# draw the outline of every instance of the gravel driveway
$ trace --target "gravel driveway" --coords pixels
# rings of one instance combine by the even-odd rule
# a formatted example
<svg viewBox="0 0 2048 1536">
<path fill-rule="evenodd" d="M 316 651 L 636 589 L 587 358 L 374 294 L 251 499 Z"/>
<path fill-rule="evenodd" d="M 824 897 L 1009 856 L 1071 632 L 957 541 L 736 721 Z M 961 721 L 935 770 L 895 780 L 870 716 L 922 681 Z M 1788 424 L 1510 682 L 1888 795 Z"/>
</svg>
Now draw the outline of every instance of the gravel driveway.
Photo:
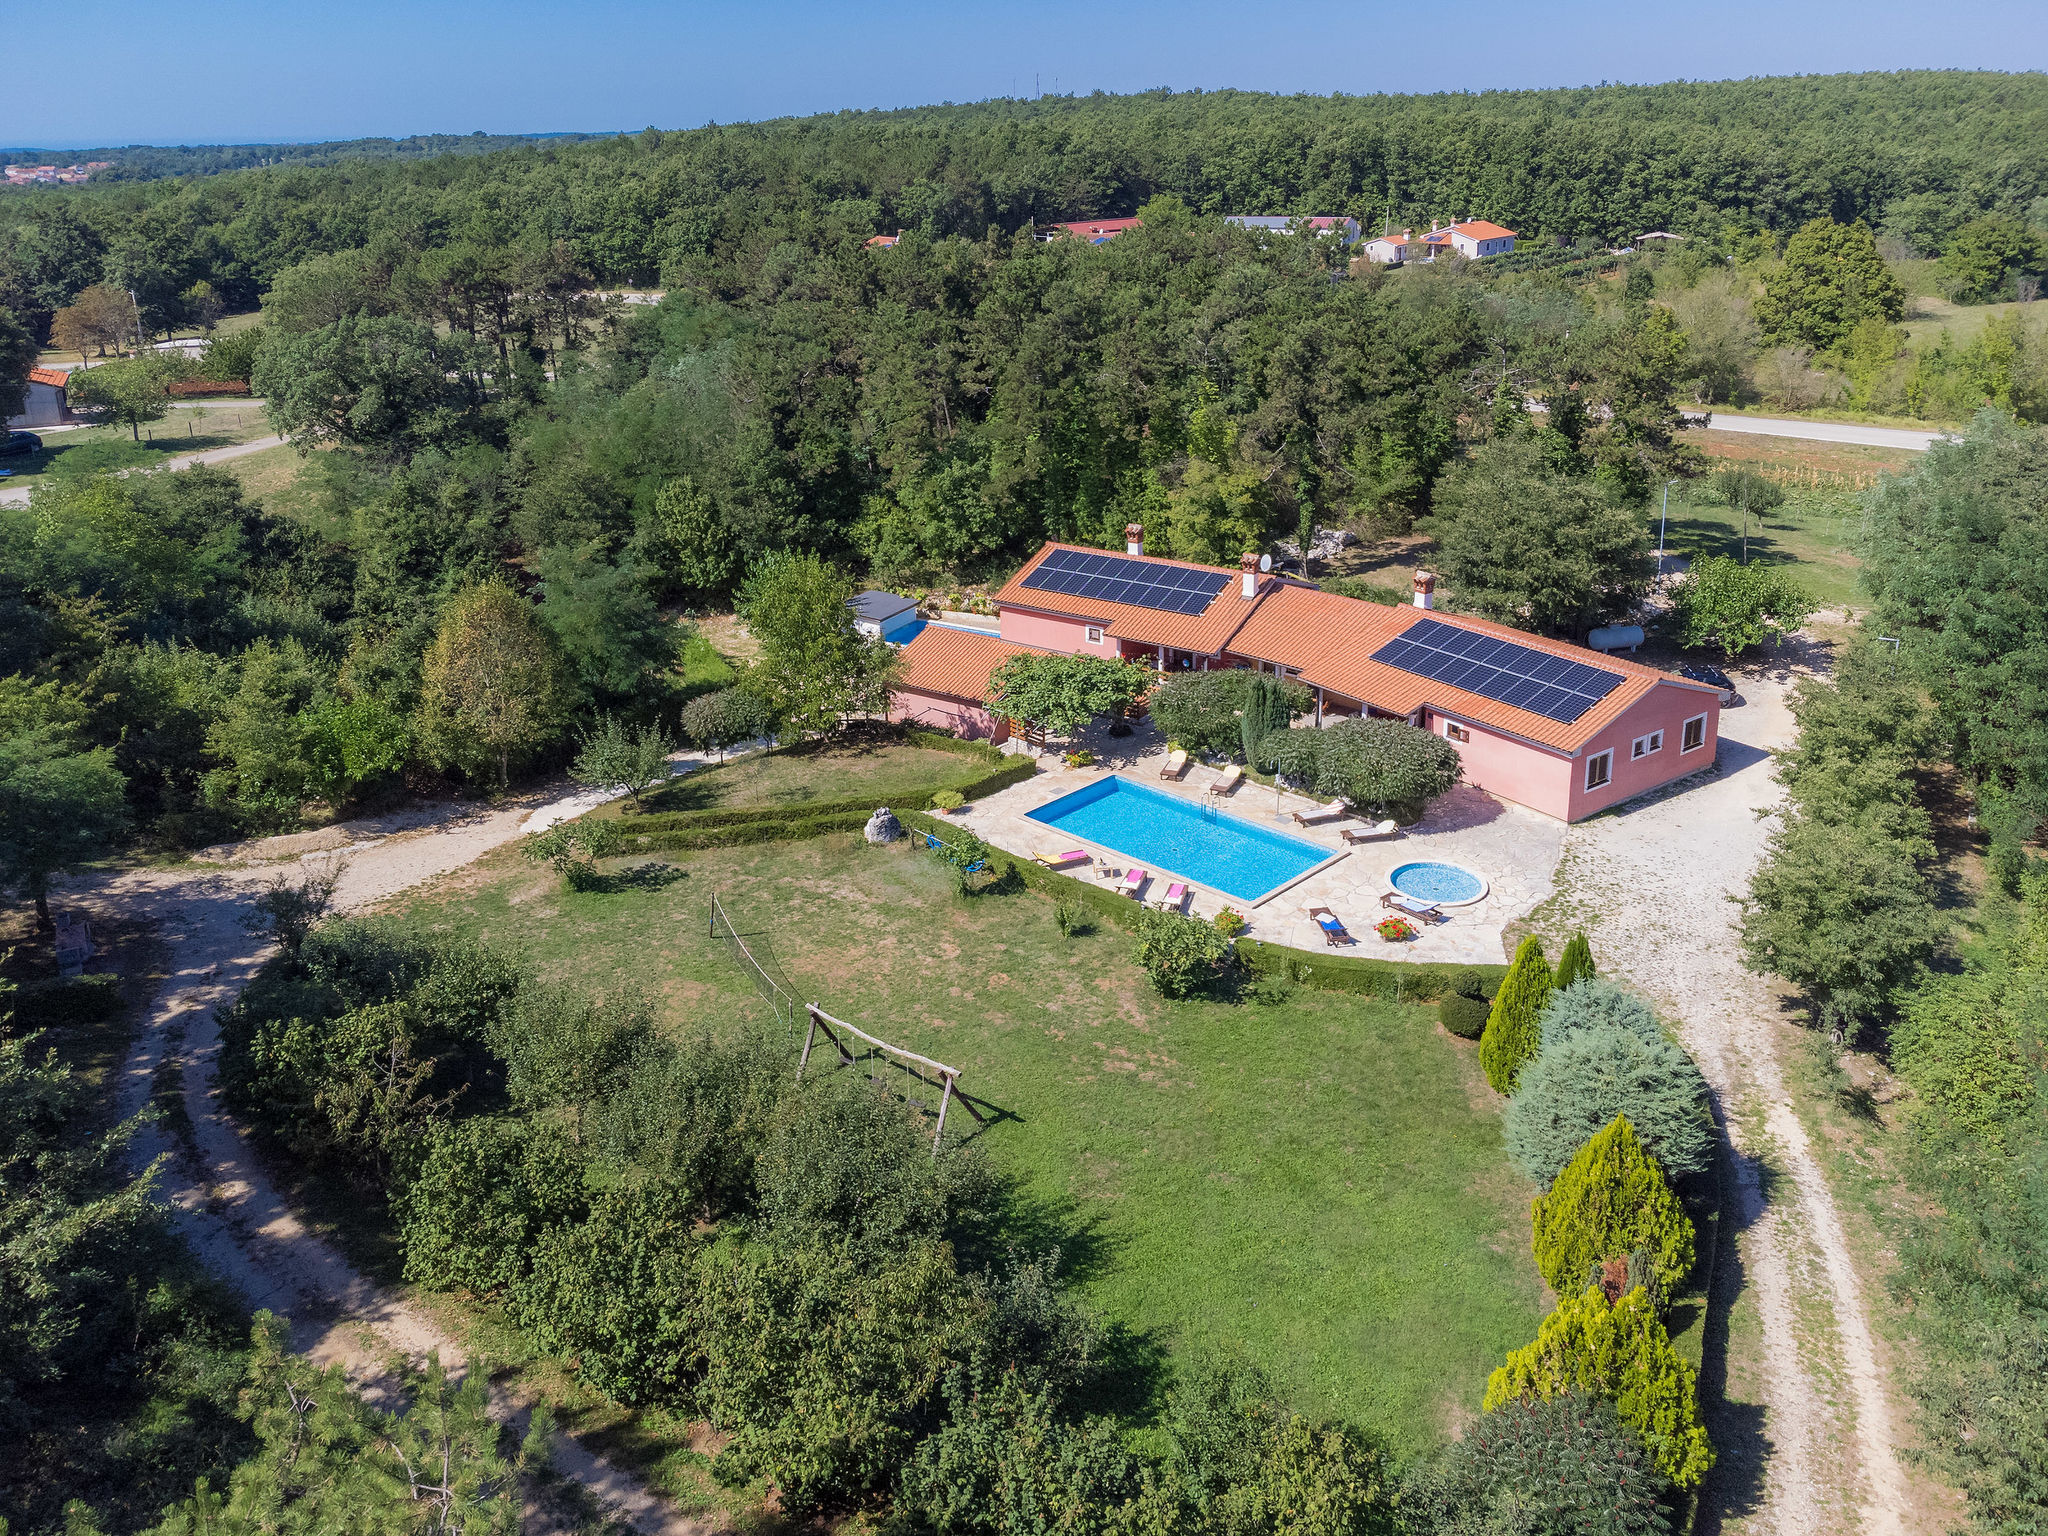
<svg viewBox="0 0 2048 1536">
<path fill-rule="evenodd" d="M 1768 755 L 1797 734 L 1787 703 L 1792 675 L 1781 671 L 1739 679 L 1747 705 L 1722 714 L 1719 774 L 1692 786 L 1570 829 L 1553 900 L 1534 919 L 1549 941 L 1583 925 L 1601 965 L 1640 986 L 1674 1019 L 1714 1091 L 1732 1141 L 1731 1166 L 1723 1168 L 1735 1244 L 1717 1268 L 1716 1302 L 1732 1306 L 1725 1393 L 1707 1392 L 1720 1464 L 1710 1478 L 1700 1530 L 1794 1536 L 1844 1531 L 1900 1536 L 1911 1529 L 1907 1485 L 1897 1453 L 1900 1418 L 1867 1320 L 1868 1286 L 1852 1259 L 1841 1215 L 1784 1080 L 1780 1057 L 1786 1029 L 1773 988 L 1738 964 L 1735 906 L 1774 826 L 1781 795 Z"/>
</svg>

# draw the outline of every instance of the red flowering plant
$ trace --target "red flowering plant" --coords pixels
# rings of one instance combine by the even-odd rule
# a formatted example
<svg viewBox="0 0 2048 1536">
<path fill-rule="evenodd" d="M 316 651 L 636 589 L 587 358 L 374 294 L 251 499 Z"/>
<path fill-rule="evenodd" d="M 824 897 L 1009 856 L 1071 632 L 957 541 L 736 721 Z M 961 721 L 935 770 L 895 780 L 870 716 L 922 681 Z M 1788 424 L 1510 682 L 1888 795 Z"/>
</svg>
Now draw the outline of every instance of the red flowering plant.
<svg viewBox="0 0 2048 1536">
<path fill-rule="evenodd" d="M 1416 938 L 1417 930 L 1406 920 L 1396 917 L 1388 917 L 1375 924 L 1375 932 L 1386 942 L 1398 942 Z"/>
</svg>

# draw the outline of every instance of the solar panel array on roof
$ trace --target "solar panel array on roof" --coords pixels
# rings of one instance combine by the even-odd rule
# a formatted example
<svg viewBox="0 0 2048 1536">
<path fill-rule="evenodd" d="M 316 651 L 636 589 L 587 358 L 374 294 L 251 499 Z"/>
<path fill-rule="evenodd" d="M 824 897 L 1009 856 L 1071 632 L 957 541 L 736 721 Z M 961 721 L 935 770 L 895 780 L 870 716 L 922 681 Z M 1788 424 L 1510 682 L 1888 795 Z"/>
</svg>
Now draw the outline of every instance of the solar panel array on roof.
<svg viewBox="0 0 2048 1536">
<path fill-rule="evenodd" d="M 1201 614 L 1231 580 L 1227 574 L 1081 550 L 1056 549 L 1019 584 L 1026 588 L 1189 615 Z"/>
<path fill-rule="evenodd" d="M 1372 660 L 1565 723 L 1572 723 L 1624 681 L 1622 675 L 1431 619 L 1423 619 L 1373 653 Z"/>
</svg>

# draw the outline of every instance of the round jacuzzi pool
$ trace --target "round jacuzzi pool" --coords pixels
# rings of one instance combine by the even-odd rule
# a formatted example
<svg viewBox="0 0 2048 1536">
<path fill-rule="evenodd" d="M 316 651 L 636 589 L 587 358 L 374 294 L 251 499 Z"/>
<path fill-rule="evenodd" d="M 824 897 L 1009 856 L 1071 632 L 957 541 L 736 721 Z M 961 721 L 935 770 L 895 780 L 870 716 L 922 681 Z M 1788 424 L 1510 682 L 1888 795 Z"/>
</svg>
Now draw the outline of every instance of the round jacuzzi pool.
<svg viewBox="0 0 2048 1536">
<path fill-rule="evenodd" d="M 1417 861 L 1397 865 L 1387 876 L 1394 889 L 1409 897 L 1446 906 L 1468 905 L 1484 898 L 1489 889 L 1488 882 L 1477 874 L 1461 866 L 1438 861 Z"/>
</svg>

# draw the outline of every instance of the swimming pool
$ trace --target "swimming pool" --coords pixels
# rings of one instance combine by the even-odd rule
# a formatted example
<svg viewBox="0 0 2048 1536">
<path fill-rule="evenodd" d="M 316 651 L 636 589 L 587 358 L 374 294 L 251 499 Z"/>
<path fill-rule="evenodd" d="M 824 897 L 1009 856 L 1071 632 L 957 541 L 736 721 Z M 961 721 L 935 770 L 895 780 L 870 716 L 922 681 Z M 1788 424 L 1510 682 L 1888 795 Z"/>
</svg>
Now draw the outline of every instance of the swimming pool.
<svg viewBox="0 0 2048 1536">
<path fill-rule="evenodd" d="M 1028 813 L 1030 819 L 1112 850 L 1156 874 L 1169 873 L 1246 902 L 1256 901 L 1336 856 L 1329 850 L 1228 815 L 1210 805 L 1167 794 L 1112 775 Z"/>
<path fill-rule="evenodd" d="M 1445 906 L 1462 906 L 1476 902 L 1488 893 L 1488 882 L 1474 872 L 1457 865 L 1440 861 L 1413 861 L 1396 866 L 1388 875 L 1389 883 L 1404 895 Z"/>
</svg>

